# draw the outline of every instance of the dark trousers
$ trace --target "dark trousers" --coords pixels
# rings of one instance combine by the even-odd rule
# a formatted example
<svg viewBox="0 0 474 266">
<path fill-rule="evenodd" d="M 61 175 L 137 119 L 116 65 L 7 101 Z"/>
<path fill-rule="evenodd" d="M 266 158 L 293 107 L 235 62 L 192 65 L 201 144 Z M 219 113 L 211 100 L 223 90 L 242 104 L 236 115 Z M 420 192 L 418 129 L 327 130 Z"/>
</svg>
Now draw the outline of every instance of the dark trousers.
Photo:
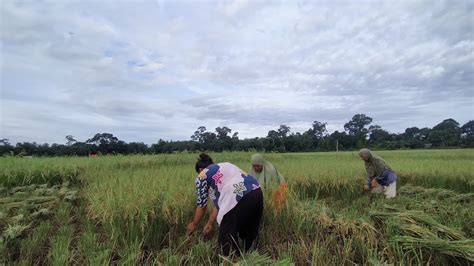
<svg viewBox="0 0 474 266">
<path fill-rule="evenodd" d="M 250 249 L 258 234 L 261 219 L 263 210 L 263 194 L 260 188 L 259 188 L 250 192 L 243 197 L 231 211 L 224 215 L 219 228 L 218 242 L 222 249 L 223 256 L 228 256 L 231 250 L 231 249 L 237 252 L 243 251 L 239 243 L 239 238 L 243 240 L 245 252 Z"/>
</svg>

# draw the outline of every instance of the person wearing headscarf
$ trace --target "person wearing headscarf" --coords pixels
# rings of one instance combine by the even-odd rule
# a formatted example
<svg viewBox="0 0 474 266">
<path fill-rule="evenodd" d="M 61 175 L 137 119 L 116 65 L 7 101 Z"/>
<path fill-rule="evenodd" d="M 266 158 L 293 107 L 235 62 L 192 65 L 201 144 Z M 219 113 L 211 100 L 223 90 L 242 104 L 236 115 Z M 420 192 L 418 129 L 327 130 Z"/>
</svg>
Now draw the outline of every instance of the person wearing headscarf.
<svg viewBox="0 0 474 266">
<path fill-rule="evenodd" d="M 259 153 L 252 155 L 251 160 L 251 166 L 249 170 L 248 174 L 255 177 L 261 185 L 264 190 L 273 190 L 282 185 L 286 185 L 285 179 L 281 174 L 269 161 L 265 160 L 263 156 Z"/>
<path fill-rule="evenodd" d="M 249 251 L 254 245 L 258 234 L 263 211 L 263 193 L 257 180 L 252 176 L 248 175 L 236 166 L 228 162 L 220 163 L 214 163 L 211 157 L 205 154 L 201 154 L 194 168 L 198 174 L 196 179 L 197 205 L 193 219 L 187 226 L 187 235 L 194 232 L 205 214 L 209 197 L 213 202 L 214 208 L 204 228 L 203 232 L 204 236 L 210 235 L 214 230 L 214 225 L 217 220 L 219 227 L 218 242 L 224 256 L 229 256 L 232 251 L 236 252 L 245 251 Z M 243 247 L 238 244 L 239 237 L 243 240 Z"/>
<path fill-rule="evenodd" d="M 388 165 L 383 159 L 369 150 L 364 148 L 360 150 L 359 155 L 364 162 L 367 174 L 367 182 L 364 188 L 365 192 L 370 190 L 374 193 L 382 193 L 388 198 L 394 198 L 396 195 L 396 185 L 397 175 Z"/>
</svg>

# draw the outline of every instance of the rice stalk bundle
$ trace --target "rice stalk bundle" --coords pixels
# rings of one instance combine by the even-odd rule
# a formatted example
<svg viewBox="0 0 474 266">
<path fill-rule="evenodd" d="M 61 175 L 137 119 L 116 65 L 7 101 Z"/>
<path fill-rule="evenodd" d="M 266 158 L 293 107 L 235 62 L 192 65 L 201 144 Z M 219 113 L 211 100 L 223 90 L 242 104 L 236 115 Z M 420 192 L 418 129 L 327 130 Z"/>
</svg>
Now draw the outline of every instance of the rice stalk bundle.
<svg viewBox="0 0 474 266">
<path fill-rule="evenodd" d="M 443 225 L 434 220 L 434 219 L 425 213 L 420 211 L 406 211 L 402 212 L 371 212 L 370 216 L 375 220 L 383 223 L 388 220 L 391 226 L 402 234 L 413 235 L 422 237 L 424 235 L 433 235 L 449 240 L 460 240 L 464 239 L 463 234 L 457 230 Z M 426 230 L 421 228 L 423 227 L 429 228 Z"/>
<path fill-rule="evenodd" d="M 437 238 L 432 238 L 428 239 L 420 238 L 409 236 L 397 236 L 392 239 L 393 241 L 398 243 L 402 245 L 402 247 L 409 249 L 414 248 L 424 248 L 432 250 L 440 253 L 446 255 L 456 257 L 463 258 L 469 261 L 474 262 L 474 240 L 469 239 L 459 240 L 450 241 Z"/>
</svg>

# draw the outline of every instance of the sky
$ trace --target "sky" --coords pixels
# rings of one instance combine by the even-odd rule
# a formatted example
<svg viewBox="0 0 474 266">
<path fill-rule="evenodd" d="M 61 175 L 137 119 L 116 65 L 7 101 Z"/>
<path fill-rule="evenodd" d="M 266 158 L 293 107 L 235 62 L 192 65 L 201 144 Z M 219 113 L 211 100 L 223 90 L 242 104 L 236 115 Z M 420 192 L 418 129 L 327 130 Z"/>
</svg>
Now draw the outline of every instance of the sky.
<svg viewBox="0 0 474 266">
<path fill-rule="evenodd" d="M 391 132 L 402 132 L 408 127 L 432 127 L 448 117 L 457 120 L 461 125 L 474 118 L 474 1 L 158 1 L 56 0 L 26 1 L 0 0 L 0 82 L 0 139 L 7 138 L 12 143 L 27 141 L 64 143 L 67 134 L 83 142 L 97 133 L 110 132 L 122 140 L 155 143 L 159 140 L 187 140 L 201 124 L 211 131 L 220 126 L 226 126 L 239 133 L 240 138 L 265 137 L 269 131 L 283 124 L 290 126 L 292 132 L 303 132 L 310 128 L 313 121 L 328 122 L 328 131 L 343 130 L 343 125 L 359 112 L 374 118 L 372 122 Z"/>
</svg>

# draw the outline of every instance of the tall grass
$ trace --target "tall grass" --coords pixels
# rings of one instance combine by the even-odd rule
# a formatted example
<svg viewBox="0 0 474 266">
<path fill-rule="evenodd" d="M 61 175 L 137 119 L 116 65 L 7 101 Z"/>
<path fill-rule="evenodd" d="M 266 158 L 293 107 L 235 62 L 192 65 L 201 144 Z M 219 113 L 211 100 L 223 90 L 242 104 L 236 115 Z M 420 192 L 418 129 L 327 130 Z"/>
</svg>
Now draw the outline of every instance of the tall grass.
<svg viewBox="0 0 474 266">
<path fill-rule="evenodd" d="M 425 233 L 431 233 L 444 241 L 463 241 L 472 239 L 471 222 L 474 218 L 471 201 L 474 190 L 474 150 L 429 150 L 425 151 L 390 151 L 378 152 L 399 175 L 398 187 L 403 189 L 395 200 L 376 198 L 372 201 L 360 191 L 365 180 L 364 165 L 356 152 L 322 153 L 264 154 L 287 179 L 290 191 L 286 204 L 279 212 L 272 206 L 271 193 L 265 193 L 265 212 L 257 252 L 240 258 L 242 264 L 253 264 L 259 262 L 329 265 L 350 264 L 418 263 L 453 262 L 445 259 L 452 253 L 442 251 L 444 242 L 437 243 L 438 249 L 422 241 L 415 242 L 405 237 L 414 237 L 413 231 L 429 228 Z M 0 163 L 6 170 L 0 174 L 0 183 L 10 190 L 13 186 L 45 183 L 58 184 L 67 180 L 81 186 L 85 204 L 84 231 L 79 238 L 78 248 L 88 264 L 120 263 L 208 264 L 229 263 L 216 253 L 216 239 L 207 242 L 197 234 L 185 237 L 185 225 L 191 220 L 195 206 L 194 165 L 197 154 L 172 154 L 140 156 L 104 156 L 96 159 L 84 158 L 1 158 Z M 425 222 L 430 221 L 435 227 L 419 222 L 403 227 L 391 226 L 407 224 L 406 220 L 394 220 L 388 223 L 373 218 L 372 213 L 386 213 L 388 209 L 402 218 L 414 211 L 424 212 Z M 65 262 L 71 259 L 59 256 L 59 251 L 70 243 L 71 228 L 65 225 L 59 236 L 52 239 L 51 262 Z M 216 162 L 232 162 L 245 171 L 249 169 L 251 153 L 211 153 Z M 452 243 L 462 247 L 472 242 Z M 458 238 L 443 238 L 443 233 L 449 236 Z"/>
</svg>

